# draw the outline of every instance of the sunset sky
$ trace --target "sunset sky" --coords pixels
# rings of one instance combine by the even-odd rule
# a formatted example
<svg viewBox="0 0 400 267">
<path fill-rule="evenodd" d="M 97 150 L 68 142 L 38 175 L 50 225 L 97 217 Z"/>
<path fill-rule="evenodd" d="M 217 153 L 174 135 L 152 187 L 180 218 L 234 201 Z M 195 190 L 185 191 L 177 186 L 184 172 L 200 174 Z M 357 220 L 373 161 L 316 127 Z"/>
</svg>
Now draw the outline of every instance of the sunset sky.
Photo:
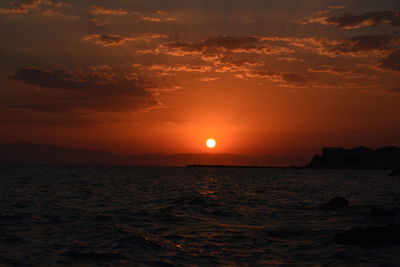
<svg viewBox="0 0 400 267">
<path fill-rule="evenodd" d="M 205 145 L 206 138 L 215 138 L 218 143 L 214 151 L 218 153 L 289 155 L 317 153 L 322 146 L 353 147 L 363 145 L 374 147 L 400 144 L 400 1 L 390 0 L 139 0 L 66 1 L 44 0 L 24 1 L 0 0 L 0 30 L 2 35 L 0 45 L 0 142 L 25 142 L 58 145 L 70 148 L 84 148 L 109 151 L 126 154 L 149 153 L 203 153 L 209 150 Z"/>
</svg>

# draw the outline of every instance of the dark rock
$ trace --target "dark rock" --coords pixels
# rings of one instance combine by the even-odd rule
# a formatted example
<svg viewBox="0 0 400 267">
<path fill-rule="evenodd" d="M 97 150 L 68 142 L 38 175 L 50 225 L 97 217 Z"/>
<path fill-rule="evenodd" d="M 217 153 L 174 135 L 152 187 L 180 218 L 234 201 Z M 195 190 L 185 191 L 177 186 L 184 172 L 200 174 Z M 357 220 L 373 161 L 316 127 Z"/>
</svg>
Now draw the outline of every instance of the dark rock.
<svg viewBox="0 0 400 267">
<path fill-rule="evenodd" d="M 391 169 L 399 167 L 400 157 L 400 148 L 396 147 L 387 147 L 372 149 L 365 147 L 361 147 L 349 149 L 330 147 L 322 148 L 321 154 L 313 157 L 311 162 L 305 168 L 329 169 Z"/>
<path fill-rule="evenodd" d="M 398 169 L 395 169 L 391 172 L 390 176 L 400 176 L 400 168 L 396 168 Z"/>
<path fill-rule="evenodd" d="M 344 208 L 349 206 L 349 201 L 346 199 L 342 197 L 336 197 L 334 198 L 333 198 L 327 203 L 323 205 L 324 207 L 333 208 Z"/>
<path fill-rule="evenodd" d="M 371 218 L 376 219 L 391 219 L 395 218 L 395 214 L 396 215 L 393 211 L 382 208 L 374 208 L 370 211 L 369 215 Z"/>
<path fill-rule="evenodd" d="M 337 233 L 335 236 L 335 241 L 339 244 L 347 245 L 368 246 L 396 245 L 400 245 L 400 224 L 391 224 L 386 226 L 376 227 L 355 227 L 341 233 Z"/>
</svg>

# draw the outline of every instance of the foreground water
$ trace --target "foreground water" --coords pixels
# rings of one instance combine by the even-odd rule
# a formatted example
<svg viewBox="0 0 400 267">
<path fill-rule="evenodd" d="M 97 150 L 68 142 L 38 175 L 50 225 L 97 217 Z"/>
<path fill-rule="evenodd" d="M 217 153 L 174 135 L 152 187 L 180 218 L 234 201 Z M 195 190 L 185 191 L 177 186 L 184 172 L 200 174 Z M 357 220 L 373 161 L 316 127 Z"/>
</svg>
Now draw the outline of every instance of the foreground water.
<svg viewBox="0 0 400 267">
<path fill-rule="evenodd" d="M 377 225 L 383 223 L 369 218 L 368 213 L 371 207 L 383 207 L 397 209 L 399 202 L 400 179 L 388 176 L 389 171 L 266 169 L 161 168 L 52 166 L 0 166 L 0 266 L 61 266 L 66 265 L 89 266 L 319 266 L 400 266 L 400 247 L 394 246 L 365 248 L 339 245 L 334 242 L 335 233 L 359 225 Z M 350 200 L 351 208 L 332 210 L 321 208 L 321 204 L 338 195 L 345 197 Z"/>
</svg>

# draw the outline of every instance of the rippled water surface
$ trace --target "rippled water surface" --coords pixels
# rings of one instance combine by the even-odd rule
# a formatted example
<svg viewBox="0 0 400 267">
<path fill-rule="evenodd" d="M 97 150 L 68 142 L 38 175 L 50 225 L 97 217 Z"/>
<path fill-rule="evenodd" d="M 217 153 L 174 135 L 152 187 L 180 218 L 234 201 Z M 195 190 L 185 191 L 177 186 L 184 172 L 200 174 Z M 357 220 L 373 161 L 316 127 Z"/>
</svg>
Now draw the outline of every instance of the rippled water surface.
<svg viewBox="0 0 400 267">
<path fill-rule="evenodd" d="M 180 266 L 337 266 L 400 266 L 400 247 L 395 246 L 366 248 L 339 245 L 334 242 L 334 234 L 354 226 L 377 225 L 384 223 L 368 218 L 368 212 L 373 207 L 385 207 L 397 210 L 400 194 L 400 178 L 388 177 L 388 171 L 269 169 L 177 168 L 46 166 L 0 166 L 0 266 L 7 266 Z M 342 196 L 350 200 L 351 208 L 330 210 L 320 206 L 334 196 Z"/>
</svg>

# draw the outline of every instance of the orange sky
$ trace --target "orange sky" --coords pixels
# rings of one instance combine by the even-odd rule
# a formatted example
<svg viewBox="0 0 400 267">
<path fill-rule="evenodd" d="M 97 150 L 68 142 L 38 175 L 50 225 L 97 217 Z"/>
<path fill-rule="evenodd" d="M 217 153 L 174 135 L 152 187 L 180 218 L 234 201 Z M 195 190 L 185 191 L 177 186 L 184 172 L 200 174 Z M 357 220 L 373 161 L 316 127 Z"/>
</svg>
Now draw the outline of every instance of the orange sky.
<svg viewBox="0 0 400 267">
<path fill-rule="evenodd" d="M 50 0 L 18 1 L 0 2 L 0 28 L 3 36 L 0 48 L 2 59 L 0 66 L 0 142 L 23 142 L 52 144 L 73 148 L 83 147 L 127 154 L 148 153 L 199 153 L 208 151 L 203 142 L 211 136 L 219 142 L 213 153 L 297 155 L 317 153 L 322 146 L 379 146 L 400 145 L 400 37 L 398 33 L 400 24 L 399 1 L 349 0 L 311 1 L 307 0 L 247 1 L 232 0 L 227 5 L 225 1 L 157 0 L 140 1 L 132 0 L 106 1 L 56 1 Z"/>
</svg>

